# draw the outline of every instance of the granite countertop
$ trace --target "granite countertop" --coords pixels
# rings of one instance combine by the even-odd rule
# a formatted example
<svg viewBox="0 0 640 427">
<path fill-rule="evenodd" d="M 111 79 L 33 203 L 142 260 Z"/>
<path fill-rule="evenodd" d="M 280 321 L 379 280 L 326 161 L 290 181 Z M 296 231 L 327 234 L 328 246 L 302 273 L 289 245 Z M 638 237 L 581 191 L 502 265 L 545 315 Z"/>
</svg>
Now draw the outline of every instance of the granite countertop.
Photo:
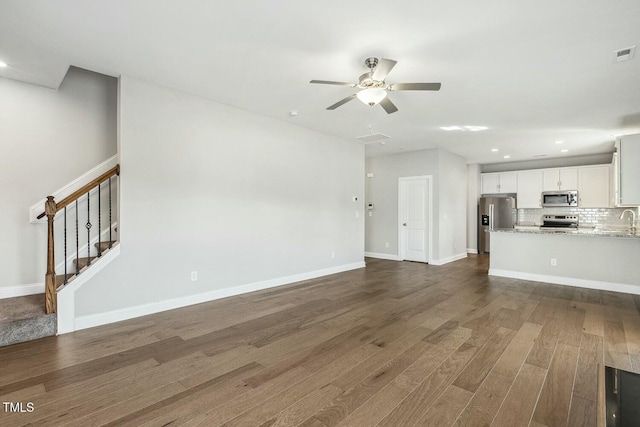
<svg viewBox="0 0 640 427">
<path fill-rule="evenodd" d="M 637 230 L 635 234 L 631 234 L 629 230 L 611 229 L 602 229 L 587 227 L 574 230 L 557 230 L 541 229 L 537 226 L 515 226 L 515 228 L 499 229 L 491 230 L 492 232 L 513 233 L 536 234 L 574 235 L 581 236 L 591 236 L 616 238 L 635 239 L 640 239 L 640 235 Z"/>
</svg>

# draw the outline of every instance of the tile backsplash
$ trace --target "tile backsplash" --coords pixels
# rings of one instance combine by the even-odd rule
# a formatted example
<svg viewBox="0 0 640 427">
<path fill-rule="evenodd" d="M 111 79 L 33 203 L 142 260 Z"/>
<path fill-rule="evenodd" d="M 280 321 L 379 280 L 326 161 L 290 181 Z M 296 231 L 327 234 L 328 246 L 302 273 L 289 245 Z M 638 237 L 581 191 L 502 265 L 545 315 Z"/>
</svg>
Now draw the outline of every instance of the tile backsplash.
<svg viewBox="0 0 640 427">
<path fill-rule="evenodd" d="M 556 208 L 522 209 L 517 209 L 517 224 L 522 225 L 529 225 L 533 224 L 538 225 L 542 224 L 542 219 L 543 215 L 578 215 L 580 226 L 603 228 L 624 228 L 629 226 L 629 218 L 628 214 L 622 219 L 618 218 L 625 208 Z M 638 215 L 638 208 L 631 208 Z"/>
</svg>

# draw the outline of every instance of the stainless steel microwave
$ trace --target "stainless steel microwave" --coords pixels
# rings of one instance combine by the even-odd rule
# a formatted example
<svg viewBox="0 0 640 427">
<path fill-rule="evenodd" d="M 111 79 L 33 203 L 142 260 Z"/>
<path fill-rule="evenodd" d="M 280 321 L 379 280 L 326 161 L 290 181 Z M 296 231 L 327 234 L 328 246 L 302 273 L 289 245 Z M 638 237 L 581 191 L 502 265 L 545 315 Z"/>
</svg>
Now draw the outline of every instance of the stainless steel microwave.
<svg viewBox="0 0 640 427">
<path fill-rule="evenodd" d="M 548 192 L 542 192 L 542 207 L 578 207 L 578 191 L 550 191 Z"/>
</svg>

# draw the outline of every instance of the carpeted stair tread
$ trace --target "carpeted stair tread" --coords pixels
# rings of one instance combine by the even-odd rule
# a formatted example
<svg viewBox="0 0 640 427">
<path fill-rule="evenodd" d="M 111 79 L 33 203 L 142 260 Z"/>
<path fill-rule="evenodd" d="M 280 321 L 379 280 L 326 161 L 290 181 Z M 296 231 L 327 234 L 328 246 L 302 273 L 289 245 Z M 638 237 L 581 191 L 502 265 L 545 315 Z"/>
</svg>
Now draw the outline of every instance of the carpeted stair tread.
<svg viewBox="0 0 640 427">
<path fill-rule="evenodd" d="M 39 315 L 44 315 L 44 294 L 37 294 L 33 295 L 23 296 L 10 298 L 0 299 L 0 323 L 7 323 L 13 321 L 26 319 L 38 316 Z"/>
<path fill-rule="evenodd" d="M 0 324 L 0 347 L 18 343 L 25 342 L 56 335 L 57 316 L 54 314 L 47 315 L 43 313 L 41 316 Z"/>
<path fill-rule="evenodd" d="M 46 315 L 44 311 L 44 294 L 37 294 L 35 295 L 23 296 L 19 297 L 0 299 L 0 346 L 3 346 L 32 340 L 48 336 L 56 335 L 56 314 Z"/>
</svg>

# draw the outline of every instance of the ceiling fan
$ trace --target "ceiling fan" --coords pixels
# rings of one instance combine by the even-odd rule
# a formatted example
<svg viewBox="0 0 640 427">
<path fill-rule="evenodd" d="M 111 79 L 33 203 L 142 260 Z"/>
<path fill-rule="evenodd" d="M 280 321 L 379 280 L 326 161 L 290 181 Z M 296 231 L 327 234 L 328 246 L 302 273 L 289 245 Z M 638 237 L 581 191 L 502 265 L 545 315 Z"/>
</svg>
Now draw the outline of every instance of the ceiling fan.
<svg viewBox="0 0 640 427">
<path fill-rule="evenodd" d="M 380 104 L 389 115 L 399 110 L 387 96 L 388 92 L 404 90 L 425 90 L 438 91 L 441 87 L 441 83 L 400 83 L 388 84 L 384 81 L 397 62 L 391 59 L 370 57 L 365 60 L 365 66 L 369 68 L 369 72 L 362 74 L 359 78 L 358 83 L 339 82 L 333 81 L 315 80 L 311 80 L 310 83 L 317 84 L 324 84 L 354 87 L 360 88 L 360 91 L 347 97 L 328 107 L 327 110 L 334 110 L 357 97 L 364 103 L 371 106 Z"/>
</svg>

